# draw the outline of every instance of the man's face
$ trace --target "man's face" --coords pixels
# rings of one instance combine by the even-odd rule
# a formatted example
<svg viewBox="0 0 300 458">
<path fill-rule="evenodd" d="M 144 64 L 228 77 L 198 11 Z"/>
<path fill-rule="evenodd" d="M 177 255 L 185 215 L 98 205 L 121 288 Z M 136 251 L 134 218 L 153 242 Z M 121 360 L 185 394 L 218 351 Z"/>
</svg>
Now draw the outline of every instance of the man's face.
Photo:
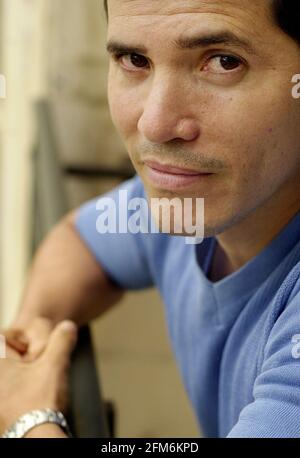
<svg viewBox="0 0 300 458">
<path fill-rule="evenodd" d="M 193 197 L 205 198 L 205 236 L 220 233 L 245 217 L 276 195 L 300 173 L 300 103 L 291 96 L 293 74 L 300 73 L 300 49 L 296 42 L 282 32 L 272 19 L 270 0 L 116 0 L 109 0 L 108 44 L 111 55 L 108 91 L 112 118 L 125 144 L 135 168 L 143 181 L 148 197 Z M 211 174 L 176 178 L 153 170 L 158 166 L 152 162 Z M 124 56 L 118 54 L 119 46 L 123 47 Z M 198 38 L 198 43 L 187 43 Z"/>
</svg>

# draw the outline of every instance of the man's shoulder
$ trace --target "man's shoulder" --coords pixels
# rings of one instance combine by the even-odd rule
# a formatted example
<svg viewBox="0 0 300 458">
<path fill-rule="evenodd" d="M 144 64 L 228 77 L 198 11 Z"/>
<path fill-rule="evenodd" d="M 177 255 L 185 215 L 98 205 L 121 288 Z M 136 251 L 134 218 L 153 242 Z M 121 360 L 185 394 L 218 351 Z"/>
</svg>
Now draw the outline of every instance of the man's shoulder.
<svg viewBox="0 0 300 458">
<path fill-rule="evenodd" d="M 285 288 L 287 289 L 288 295 L 288 302 L 290 302 L 295 299 L 296 295 L 299 300 L 299 304 L 300 302 L 300 260 L 299 260 L 290 272 L 288 276 L 285 280 Z"/>
<path fill-rule="evenodd" d="M 293 307 L 298 304 L 300 312 L 300 260 L 295 263 L 278 287 L 278 288 L 273 301 L 272 314 L 274 322 L 287 311 L 290 307 Z"/>
</svg>

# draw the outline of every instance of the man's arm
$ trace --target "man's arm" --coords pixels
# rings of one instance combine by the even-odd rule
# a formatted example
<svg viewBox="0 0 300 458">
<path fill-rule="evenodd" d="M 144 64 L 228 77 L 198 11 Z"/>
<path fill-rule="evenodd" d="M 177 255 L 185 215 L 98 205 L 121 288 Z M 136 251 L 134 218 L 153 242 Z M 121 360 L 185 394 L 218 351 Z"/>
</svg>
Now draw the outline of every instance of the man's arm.
<svg viewBox="0 0 300 458">
<path fill-rule="evenodd" d="M 114 284 L 108 277 L 80 237 L 75 227 L 76 211 L 73 211 L 61 220 L 48 235 L 38 250 L 33 262 L 19 312 L 13 324 L 14 327 L 25 327 L 36 317 L 46 317 L 53 321 L 53 324 L 65 319 L 70 319 L 81 325 L 102 314 L 123 297 L 124 290 Z"/>
<path fill-rule="evenodd" d="M 300 373 L 300 321 L 299 317 L 300 307 L 300 290 L 289 303 L 277 319 L 269 335 L 264 351 L 264 361 L 260 372 L 255 381 L 253 389 L 253 402 L 245 406 L 241 412 L 238 421 L 227 436 L 229 438 L 300 438 L 300 391 L 299 387 Z M 299 269 L 294 271 L 298 275 Z"/>
</svg>

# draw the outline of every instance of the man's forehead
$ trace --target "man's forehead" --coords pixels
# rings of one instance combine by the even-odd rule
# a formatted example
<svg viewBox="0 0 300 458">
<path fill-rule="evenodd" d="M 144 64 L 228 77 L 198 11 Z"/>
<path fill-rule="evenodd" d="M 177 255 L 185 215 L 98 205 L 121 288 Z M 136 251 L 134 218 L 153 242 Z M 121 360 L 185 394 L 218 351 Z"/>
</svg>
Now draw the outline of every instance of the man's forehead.
<svg viewBox="0 0 300 458">
<path fill-rule="evenodd" d="M 264 45 L 267 30 L 271 31 L 270 24 L 270 0 L 147 0 L 109 0 L 109 18 L 108 41 L 115 41 L 124 38 L 130 45 L 130 37 L 134 39 L 139 36 L 145 43 L 147 38 L 151 41 L 155 30 L 157 44 L 164 42 L 167 35 L 172 43 L 179 36 L 192 36 L 198 33 L 221 32 L 233 32 L 241 39 L 254 41 L 259 48 Z"/>
<path fill-rule="evenodd" d="M 162 0 L 108 0 L 108 4 L 110 12 L 113 15 L 121 16 L 160 15 L 171 15 L 183 13 L 222 12 L 231 11 L 232 13 L 240 11 L 257 14 L 269 9 L 272 0 Z"/>
</svg>

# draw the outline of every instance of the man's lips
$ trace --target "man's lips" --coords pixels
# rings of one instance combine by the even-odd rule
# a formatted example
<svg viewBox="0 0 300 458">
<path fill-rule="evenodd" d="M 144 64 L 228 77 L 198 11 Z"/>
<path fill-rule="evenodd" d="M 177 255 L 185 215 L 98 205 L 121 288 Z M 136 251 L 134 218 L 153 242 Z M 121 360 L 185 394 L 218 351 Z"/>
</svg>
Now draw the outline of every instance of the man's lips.
<svg viewBox="0 0 300 458">
<path fill-rule="evenodd" d="M 164 165 L 154 161 L 145 161 L 145 164 L 149 167 L 160 172 L 166 173 L 174 175 L 180 175 L 195 176 L 200 175 L 207 174 L 210 172 L 203 171 L 199 171 L 183 168 L 175 167 L 171 165 Z"/>
<path fill-rule="evenodd" d="M 151 183 L 156 187 L 167 190 L 171 191 L 182 190 L 185 188 L 189 188 L 205 181 L 213 174 L 206 171 L 201 171 L 191 170 L 183 168 L 179 168 L 174 166 L 168 165 L 163 165 L 153 161 L 145 161 L 146 168 L 147 172 L 147 176 Z"/>
</svg>

